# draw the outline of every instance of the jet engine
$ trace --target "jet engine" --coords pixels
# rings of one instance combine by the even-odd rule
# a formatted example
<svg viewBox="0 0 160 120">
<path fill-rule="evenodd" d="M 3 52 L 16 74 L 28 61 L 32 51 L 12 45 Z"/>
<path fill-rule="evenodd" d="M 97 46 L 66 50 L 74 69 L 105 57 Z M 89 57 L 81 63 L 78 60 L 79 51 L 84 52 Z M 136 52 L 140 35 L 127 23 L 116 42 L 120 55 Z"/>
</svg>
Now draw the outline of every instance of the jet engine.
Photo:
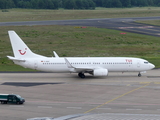
<svg viewBox="0 0 160 120">
<path fill-rule="evenodd" d="M 108 74 L 108 70 L 106 69 L 95 69 L 93 72 L 93 76 L 107 76 Z"/>
</svg>

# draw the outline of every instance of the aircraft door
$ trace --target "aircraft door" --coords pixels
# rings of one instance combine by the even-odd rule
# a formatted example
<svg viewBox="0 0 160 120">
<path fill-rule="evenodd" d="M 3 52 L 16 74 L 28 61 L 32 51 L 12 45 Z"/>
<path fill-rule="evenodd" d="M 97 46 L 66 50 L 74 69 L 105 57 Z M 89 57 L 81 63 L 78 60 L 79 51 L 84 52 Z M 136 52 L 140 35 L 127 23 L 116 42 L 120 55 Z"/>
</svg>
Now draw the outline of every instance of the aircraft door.
<svg viewBox="0 0 160 120">
<path fill-rule="evenodd" d="M 38 61 L 36 59 L 34 62 L 34 69 L 36 70 L 38 67 Z"/>
<path fill-rule="evenodd" d="M 140 61 L 137 61 L 137 68 L 140 68 Z"/>
</svg>

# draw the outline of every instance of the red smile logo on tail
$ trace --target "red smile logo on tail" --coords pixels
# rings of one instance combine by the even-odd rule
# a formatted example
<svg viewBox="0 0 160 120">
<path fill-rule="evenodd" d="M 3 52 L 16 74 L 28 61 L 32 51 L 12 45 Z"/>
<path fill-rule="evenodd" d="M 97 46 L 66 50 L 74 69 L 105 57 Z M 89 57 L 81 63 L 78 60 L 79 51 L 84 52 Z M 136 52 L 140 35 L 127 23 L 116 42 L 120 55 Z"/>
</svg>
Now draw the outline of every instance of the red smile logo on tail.
<svg viewBox="0 0 160 120">
<path fill-rule="evenodd" d="M 19 51 L 21 55 L 25 55 L 26 53 L 26 51 L 22 52 L 22 50 L 17 50 Z M 27 48 L 24 49 L 27 50 Z"/>
</svg>

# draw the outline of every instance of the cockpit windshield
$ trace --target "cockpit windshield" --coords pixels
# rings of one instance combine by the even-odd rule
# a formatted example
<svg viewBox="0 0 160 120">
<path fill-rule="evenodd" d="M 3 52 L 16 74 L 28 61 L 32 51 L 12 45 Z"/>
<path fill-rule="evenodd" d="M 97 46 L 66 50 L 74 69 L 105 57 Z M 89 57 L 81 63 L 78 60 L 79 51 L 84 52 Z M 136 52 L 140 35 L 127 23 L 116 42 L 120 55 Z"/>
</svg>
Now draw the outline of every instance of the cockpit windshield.
<svg viewBox="0 0 160 120">
<path fill-rule="evenodd" d="M 147 64 L 150 63 L 146 61 L 143 63 Z"/>
</svg>

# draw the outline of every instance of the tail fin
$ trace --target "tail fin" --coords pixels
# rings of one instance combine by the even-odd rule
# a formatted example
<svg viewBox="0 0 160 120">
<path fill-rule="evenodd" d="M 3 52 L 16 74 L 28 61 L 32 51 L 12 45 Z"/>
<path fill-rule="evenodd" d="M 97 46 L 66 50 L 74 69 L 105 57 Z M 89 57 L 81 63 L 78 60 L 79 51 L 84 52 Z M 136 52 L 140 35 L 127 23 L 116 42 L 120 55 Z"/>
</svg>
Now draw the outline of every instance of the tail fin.
<svg viewBox="0 0 160 120">
<path fill-rule="evenodd" d="M 28 47 L 16 33 L 15 31 L 8 31 L 9 36 L 13 51 L 15 58 L 32 58 L 41 57 L 45 57 L 40 55 L 39 55 L 32 52 Z"/>
</svg>

